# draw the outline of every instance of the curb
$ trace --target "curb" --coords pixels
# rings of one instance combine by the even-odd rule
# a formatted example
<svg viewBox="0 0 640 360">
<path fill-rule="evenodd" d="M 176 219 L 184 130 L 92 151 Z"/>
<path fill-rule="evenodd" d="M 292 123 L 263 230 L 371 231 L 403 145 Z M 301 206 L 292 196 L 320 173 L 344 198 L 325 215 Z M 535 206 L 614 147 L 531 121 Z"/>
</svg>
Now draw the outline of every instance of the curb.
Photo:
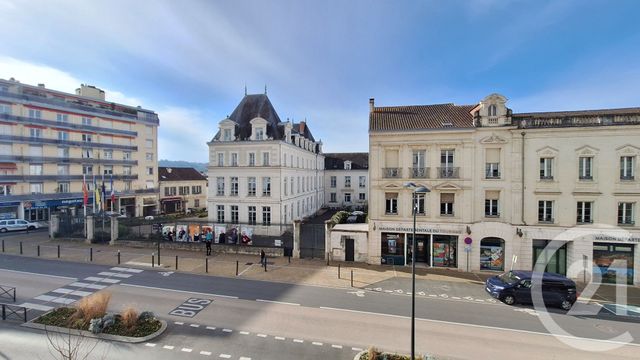
<svg viewBox="0 0 640 360">
<path fill-rule="evenodd" d="M 354 360 L 360 360 L 362 355 L 363 355 L 368 352 L 368 350 L 364 350 L 358 353 L 354 356 Z"/>
<path fill-rule="evenodd" d="M 95 334 L 89 331 L 52 326 L 48 326 L 32 322 L 39 318 L 39 317 L 22 324 L 21 326 L 34 329 L 50 331 L 57 332 L 55 333 L 69 334 L 105 340 L 115 341 L 127 343 L 139 343 L 148 341 L 162 334 L 167 328 L 167 322 L 163 320 L 158 319 L 161 323 L 161 328 L 155 332 L 144 337 L 132 337 L 99 333 L 101 334 Z"/>
</svg>

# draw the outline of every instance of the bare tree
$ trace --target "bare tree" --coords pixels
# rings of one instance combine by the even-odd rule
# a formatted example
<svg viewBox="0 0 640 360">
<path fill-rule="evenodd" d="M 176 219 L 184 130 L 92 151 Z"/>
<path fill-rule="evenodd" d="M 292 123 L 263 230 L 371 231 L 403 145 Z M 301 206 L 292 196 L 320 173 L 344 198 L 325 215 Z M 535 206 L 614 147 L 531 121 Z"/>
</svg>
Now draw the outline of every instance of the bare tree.
<svg viewBox="0 0 640 360">
<path fill-rule="evenodd" d="M 96 358 L 105 359 L 106 357 L 107 348 L 106 347 L 101 357 L 96 357 L 93 353 L 96 349 L 97 345 L 102 341 L 95 338 L 90 338 L 84 335 L 82 331 L 69 328 L 68 327 L 66 332 L 61 332 L 50 330 L 45 325 L 45 329 L 50 353 L 55 359 L 66 360 L 87 360 L 91 355 L 91 358 Z"/>
</svg>

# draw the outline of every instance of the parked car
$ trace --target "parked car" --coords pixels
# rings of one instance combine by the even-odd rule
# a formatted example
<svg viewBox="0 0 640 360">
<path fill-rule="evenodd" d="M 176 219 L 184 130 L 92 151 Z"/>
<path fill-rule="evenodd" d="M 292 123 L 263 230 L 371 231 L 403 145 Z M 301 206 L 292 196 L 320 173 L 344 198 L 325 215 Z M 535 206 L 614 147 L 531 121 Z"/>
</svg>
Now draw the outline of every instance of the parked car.
<svg viewBox="0 0 640 360">
<path fill-rule="evenodd" d="M 514 270 L 506 273 L 489 278 L 486 282 L 485 290 L 493 297 L 500 300 L 506 304 L 511 305 L 518 303 L 529 304 L 533 302 L 531 293 L 533 277 L 533 271 L 518 271 Z M 569 310 L 577 300 L 577 295 L 575 282 L 559 274 L 545 272 L 542 275 L 542 297 L 545 304 L 557 306 L 565 310 Z"/>
<path fill-rule="evenodd" d="M 10 219 L 8 220 L 0 220 L 0 232 L 3 233 L 9 231 L 28 230 L 32 230 L 36 229 L 40 227 L 38 223 L 29 222 L 25 220 L 19 219 Z"/>
</svg>

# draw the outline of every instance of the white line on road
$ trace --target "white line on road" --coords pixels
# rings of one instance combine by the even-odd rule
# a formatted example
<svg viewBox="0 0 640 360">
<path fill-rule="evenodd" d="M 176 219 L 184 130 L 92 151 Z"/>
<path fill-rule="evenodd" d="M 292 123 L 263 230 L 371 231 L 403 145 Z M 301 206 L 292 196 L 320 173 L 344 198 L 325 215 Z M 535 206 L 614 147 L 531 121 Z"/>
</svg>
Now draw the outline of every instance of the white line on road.
<svg viewBox="0 0 640 360">
<path fill-rule="evenodd" d="M 293 339 L 293 342 L 300 343 L 304 343 L 304 340 L 300 339 Z"/>
<path fill-rule="evenodd" d="M 55 293 L 68 294 L 84 297 L 92 294 L 92 292 L 81 291 L 79 290 L 75 290 L 63 288 L 59 288 L 51 291 Z"/>
<path fill-rule="evenodd" d="M 247 357 L 240 357 L 239 360 L 251 360 L 251 358 Z"/>
<path fill-rule="evenodd" d="M 77 300 L 73 299 L 69 299 L 58 297 L 47 295 L 41 295 L 34 298 L 34 299 L 43 301 L 48 302 L 52 302 L 65 304 L 69 304 Z"/>
<path fill-rule="evenodd" d="M 124 286 L 143 288 L 162 291 L 170 291 L 189 294 L 195 294 L 211 296 L 233 299 L 240 299 L 236 296 L 220 295 L 218 294 L 208 293 L 189 291 L 179 290 L 167 288 L 154 287 L 148 286 L 129 284 L 123 284 L 125 283 L 119 285 Z"/>
<path fill-rule="evenodd" d="M 257 334 L 256 336 L 264 338 L 268 337 L 267 336 L 266 334 Z"/>
<path fill-rule="evenodd" d="M 221 358 L 225 358 L 227 359 L 231 358 L 231 355 L 225 354 L 220 354 L 219 357 Z"/>
<path fill-rule="evenodd" d="M 246 268 L 238 274 L 238 276 L 242 276 L 245 272 L 252 268 L 253 268 L 254 264 L 250 265 L 250 266 Z"/>
<path fill-rule="evenodd" d="M 234 331 L 231 329 L 230 329 L 225 328 L 221 330 L 224 332 L 230 333 Z"/>
<path fill-rule="evenodd" d="M 140 269 L 129 268 L 115 267 L 114 267 L 109 270 L 117 271 L 121 271 L 135 273 L 140 273 L 144 271 Z"/>
<path fill-rule="evenodd" d="M 250 333 L 251 332 L 244 331 L 240 331 L 240 334 L 245 335 L 249 335 Z"/>
<path fill-rule="evenodd" d="M 172 350 L 174 349 L 174 346 L 166 345 L 165 346 L 164 344 L 163 349 Z"/>
<path fill-rule="evenodd" d="M 157 345 L 154 343 L 146 343 L 145 346 L 150 347 L 154 347 Z"/>
<path fill-rule="evenodd" d="M 213 353 L 206 351 L 200 351 L 200 354 L 203 355 L 209 356 Z"/>
<path fill-rule="evenodd" d="M 184 322 L 182 322 L 174 321 L 174 324 L 177 325 L 184 325 Z"/>
<path fill-rule="evenodd" d="M 216 330 L 216 327 L 210 326 L 206 326 L 206 329 L 212 330 Z"/>
<path fill-rule="evenodd" d="M 21 306 L 30 309 L 45 311 L 49 311 L 49 310 L 53 309 L 53 307 L 44 305 L 26 302 L 19 305 L 17 306 Z"/>
<path fill-rule="evenodd" d="M 71 286 L 83 288 L 93 289 L 100 290 L 105 288 L 108 287 L 104 285 L 92 284 L 80 282 L 75 282 L 68 285 L 66 286 Z"/>
<path fill-rule="evenodd" d="M 276 339 L 274 340 L 280 340 L 282 341 L 286 339 L 283 337 L 277 336 L 273 337 Z"/>
<path fill-rule="evenodd" d="M 88 277 L 83 280 L 89 281 L 100 282 L 102 282 L 114 284 L 120 282 L 120 280 L 105 278 L 92 277 Z"/>
<path fill-rule="evenodd" d="M 354 351 L 355 351 L 359 352 L 364 350 L 361 348 L 356 347 L 352 347 L 353 352 Z"/>
<path fill-rule="evenodd" d="M 190 348 L 182 348 L 181 350 L 182 352 L 186 352 L 188 353 L 192 352 L 192 349 Z"/>
<path fill-rule="evenodd" d="M 324 344 L 320 342 L 312 342 L 312 344 L 317 346 L 321 346 Z"/>
<path fill-rule="evenodd" d="M 190 327 L 198 328 L 201 326 L 198 324 L 190 324 Z"/>
<path fill-rule="evenodd" d="M 270 300 L 256 299 L 257 302 L 262 302 L 279 304 L 286 305 L 300 306 L 300 304 L 287 302 L 283 302 Z"/>
<path fill-rule="evenodd" d="M 336 345 L 332 344 L 332 348 L 342 349 L 344 347 L 341 345 Z"/>
<path fill-rule="evenodd" d="M 111 276 L 121 278 L 128 278 L 132 276 L 131 274 L 125 274 L 110 272 L 101 272 L 97 274 L 103 276 Z"/>
<path fill-rule="evenodd" d="M 4 271 L 8 272 L 24 274 L 31 275 L 43 276 L 48 277 L 63 279 L 70 280 L 77 280 L 77 278 L 61 276 L 51 275 L 38 273 L 21 271 L 4 269 L 0 269 L 0 271 Z"/>
</svg>

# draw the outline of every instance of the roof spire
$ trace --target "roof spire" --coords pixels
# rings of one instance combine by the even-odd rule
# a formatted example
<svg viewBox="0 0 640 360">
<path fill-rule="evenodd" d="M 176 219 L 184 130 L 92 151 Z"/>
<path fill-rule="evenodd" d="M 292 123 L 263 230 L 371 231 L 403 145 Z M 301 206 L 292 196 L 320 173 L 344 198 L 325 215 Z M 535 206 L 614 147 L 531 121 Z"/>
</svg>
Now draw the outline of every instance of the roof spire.
<svg viewBox="0 0 640 360">
<path fill-rule="evenodd" d="M 245 81 L 244 91 L 244 95 L 247 96 L 247 86 Z"/>
<path fill-rule="evenodd" d="M 267 95 L 267 86 L 265 83 L 265 87 L 264 94 Z"/>
</svg>

